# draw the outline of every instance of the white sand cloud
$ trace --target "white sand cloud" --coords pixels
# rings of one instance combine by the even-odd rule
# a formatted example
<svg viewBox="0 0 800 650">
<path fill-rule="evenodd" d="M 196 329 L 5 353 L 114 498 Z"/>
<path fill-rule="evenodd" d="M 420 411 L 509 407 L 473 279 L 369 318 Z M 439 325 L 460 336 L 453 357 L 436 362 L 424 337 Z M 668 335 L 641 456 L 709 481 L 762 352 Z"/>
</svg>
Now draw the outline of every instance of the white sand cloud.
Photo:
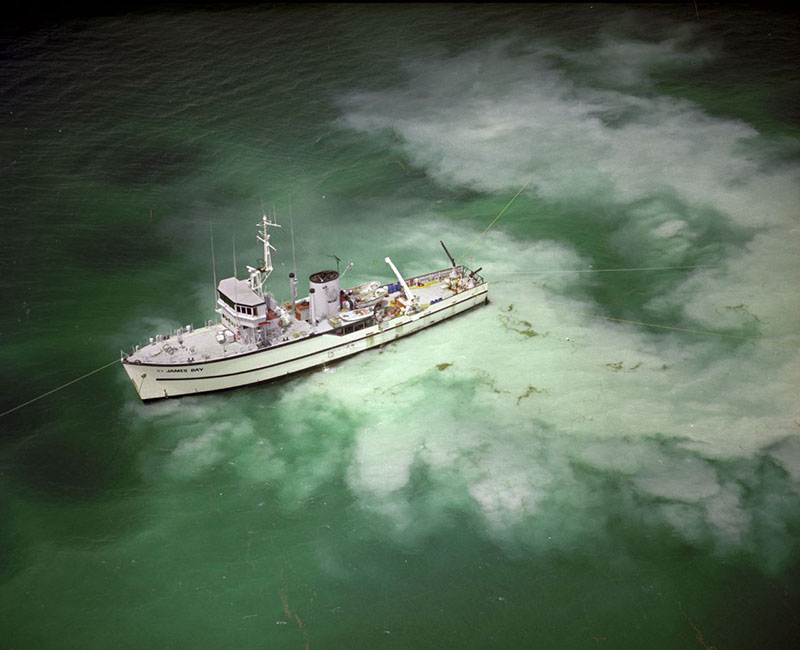
<svg viewBox="0 0 800 650">
<path fill-rule="evenodd" d="M 650 294 L 646 310 L 654 319 L 671 314 L 683 327 L 774 339 L 767 343 L 637 327 L 586 317 L 604 309 L 591 298 L 596 277 L 568 272 L 593 264 L 568 244 L 512 238 L 498 225 L 470 252 L 490 282 L 491 304 L 468 315 L 285 385 L 272 412 L 257 411 L 227 428 L 213 411 L 184 432 L 168 466 L 176 478 L 225 462 L 246 483 L 273 482 L 287 508 L 340 477 L 365 508 L 390 522 L 393 536 L 414 538 L 437 526 L 437 517 L 453 507 L 479 514 L 491 535 L 528 544 L 562 544 L 572 538 L 603 535 L 606 498 L 626 503 L 626 516 L 668 527 L 688 542 L 751 550 L 763 558 L 786 547 L 782 499 L 746 500 L 743 477 L 730 473 L 731 464 L 771 462 L 780 469 L 786 489 L 800 491 L 798 372 L 797 168 L 772 166 L 755 129 L 740 122 L 711 117 L 687 101 L 655 95 L 647 74 L 663 61 L 676 66 L 697 58 L 678 37 L 659 43 L 606 43 L 591 51 L 569 53 L 542 46 L 511 53 L 505 43 L 446 59 L 408 64 L 408 83 L 395 91 L 363 92 L 344 98 L 342 124 L 365 132 L 390 134 L 409 161 L 444 186 L 510 195 L 533 174 L 530 192 L 542 201 L 593 201 L 600 223 L 611 213 L 619 216 L 608 244 L 636 264 L 674 264 L 690 254 L 707 255 L 717 268 L 700 269 L 664 292 Z M 438 240 L 444 236 L 453 252 L 465 250 L 479 233 L 433 212 L 404 220 L 403 236 L 387 251 L 409 276 L 441 257 Z M 713 218 L 738 235 L 728 242 L 701 242 Z M 425 507 L 412 494 L 417 469 L 427 470 Z M 382 234 L 361 233 L 364 247 L 386 250 Z M 775 533 L 768 544 L 759 529 L 768 524 Z M 749 490 L 770 489 L 750 476 Z M 615 65 L 624 69 L 620 78 L 605 78 Z"/>
<path fill-rule="evenodd" d="M 503 266 L 542 258 L 495 234 L 487 237 L 478 257 L 492 280 L 494 305 L 515 305 L 508 314 L 495 307 L 471 318 L 492 344 L 479 344 L 464 332 L 462 342 L 470 347 L 466 372 L 487 378 L 492 390 L 476 395 L 470 418 L 486 418 L 497 424 L 488 435 L 459 437 L 458 447 L 481 446 L 486 467 L 503 468 L 471 477 L 470 492 L 489 519 L 507 521 L 511 512 L 521 517 L 543 499 L 576 487 L 567 469 L 572 459 L 633 478 L 630 484 L 640 495 L 674 504 L 663 506 L 664 518 L 691 540 L 704 527 L 719 544 L 741 540 L 752 523 L 741 501 L 738 485 L 719 478 L 713 462 L 736 458 L 759 458 L 769 446 L 796 439 L 796 392 L 800 385 L 797 320 L 800 313 L 797 209 L 800 197 L 797 166 L 772 164 L 770 156 L 775 146 L 743 122 L 712 117 L 688 101 L 653 94 L 649 75 L 661 65 L 687 65 L 711 55 L 687 48 L 686 34 L 658 43 L 606 41 L 590 51 L 570 52 L 543 45 L 512 54 L 508 42 L 442 60 L 409 64 L 409 83 L 393 92 L 364 92 L 345 97 L 343 124 L 373 133 L 390 130 L 409 160 L 444 185 L 490 192 L 511 192 L 532 176 L 531 188 L 540 199 L 565 202 L 591 198 L 600 206 L 597 219 L 614 206 L 624 209 L 623 223 L 608 242 L 635 263 L 680 264 L 687 254 L 709 255 L 718 268 L 698 270 L 669 292 L 652 295 L 647 309 L 654 317 L 682 312 L 685 326 L 772 340 L 768 343 L 728 344 L 722 339 L 681 334 L 664 335 L 581 318 L 570 312 L 596 312 L 602 307 L 574 299 L 576 277 L 559 276 L 570 283 L 572 299 L 549 277 L 545 288 Z M 570 440 L 544 468 L 539 460 L 542 430 L 553 429 Z M 711 216 L 739 234 L 736 243 L 700 243 Z M 587 265 L 566 247 L 561 247 L 561 259 L 550 257 L 544 265 L 553 270 Z M 668 455 L 657 451 L 649 442 L 655 434 L 675 441 Z M 521 322 L 551 336 L 520 341 Z M 787 471 L 796 474 L 794 454 L 787 452 Z M 501 450 L 511 447 L 518 455 L 503 460 Z M 540 441 L 529 452 L 523 440 Z M 530 469 L 518 471 L 520 456 Z"/>
</svg>

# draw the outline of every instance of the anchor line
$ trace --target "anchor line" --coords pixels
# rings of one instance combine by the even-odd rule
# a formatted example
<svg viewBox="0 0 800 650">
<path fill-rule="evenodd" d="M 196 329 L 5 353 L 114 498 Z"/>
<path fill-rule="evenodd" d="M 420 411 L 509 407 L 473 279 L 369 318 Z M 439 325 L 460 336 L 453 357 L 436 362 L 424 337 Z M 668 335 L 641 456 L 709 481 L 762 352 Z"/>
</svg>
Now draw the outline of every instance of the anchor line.
<svg viewBox="0 0 800 650">
<path fill-rule="evenodd" d="M 776 345 L 791 347 L 796 347 L 795 345 L 770 339 L 729 334 L 707 330 L 700 330 L 660 324 L 618 318 L 592 313 L 554 307 L 547 305 L 547 309 L 588 317 L 628 324 L 664 329 L 696 334 L 710 335 L 739 340 L 761 343 L 770 343 Z"/>
<path fill-rule="evenodd" d="M 764 342 L 782 345 L 788 345 L 767 339 L 732 335 L 719 332 L 700 330 L 622 319 L 595 314 L 570 310 L 561 310 L 551 307 L 554 311 L 563 311 L 589 317 L 624 323 L 690 333 L 720 336 L 726 338 L 756 342 Z M 613 269 L 581 269 L 552 271 L 526 272 L 507 272 L 512 275 L 519 274 L 580 273 L 623 272 L 663 270 L 676 270 L 710 268 L 716 268 L 716 265 L 695 265 L 693 266 L 656 267 L 648 267 Z M 475 245 L 496 223 L 525 189 L 534 178 L 531 176 L 486 228 L 476 238 L 459 257 L 461 261 Z"/>
<path fill-rule="evenodd" d="M 496 216 L 489 225 L 467 248 L 458 259 L 463 260 L 467 254 L 474 246 L 495 224 L 499 219 L 508 209 L 525 189 L 533 179 L 532 175 L 506 205 Z"/>
<path fill-rule="evenodd" d="M 496 272 L 495 275 L 540 275 L 570 273 L 599 273 L 622 272 L 657 271 L 658 270 L 684 270 L 695 269 L 718 268 L 717 265 L 692 265 L 688 266 L 674 266 L 652 267 L 619 268 L 605 269 L 566 269 L 543 271 L 518 271 Z"/>
<path fill-rule="evenodd" d="M 16 406 L 0 414 L 1 418 L 34 402 L 82 380 L 115 364 L 121 361 L 117 359 L 85 374 L 77 378 L 63 384 L 34 398 Z"/>
</svg>

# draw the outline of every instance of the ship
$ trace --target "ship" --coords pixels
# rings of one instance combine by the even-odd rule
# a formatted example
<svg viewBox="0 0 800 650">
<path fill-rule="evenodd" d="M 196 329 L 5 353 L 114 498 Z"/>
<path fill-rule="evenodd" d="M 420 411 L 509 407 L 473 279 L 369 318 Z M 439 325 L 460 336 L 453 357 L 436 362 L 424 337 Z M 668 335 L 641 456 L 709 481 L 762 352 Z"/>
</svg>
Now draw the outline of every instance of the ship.
<svg viewBox="0 0 800 650">
<path fill-rule="evenodd" d="M 216 318 L 197 328 L 187 325 L 169 333 L 152 336 L 147 344 L 135 346 L 131 353 L 121 352 L 121 363 L 143 402 L 235 388 L 279 379 L 324 366 L 367 350 L 382 346 L 488 302 L 488 284 L 479 272 L 456 263 L 444 243 L 439 241 L 450 262 L 449 267 L 405 279 L 388 256 L 384 259 L 395 278 L 389 282 L 374 280 L 345 288 L 342 279 L 353 264 L 349 264 L 342 274 L 337 270 L 326 269 L 309 275 L 308 296 L 299 298 L 296 272 L 288 273 L 290 299 L 280 304 L 266 286 L 273 270 L 269 228 L 281 226 L 264 215 L 258 225 L 257 239 L 263 246 L 263 263 L 258 267 L 247 266 L 248 279 L 239 279 L 236 274 L 216 283 Z"/>
</svg>

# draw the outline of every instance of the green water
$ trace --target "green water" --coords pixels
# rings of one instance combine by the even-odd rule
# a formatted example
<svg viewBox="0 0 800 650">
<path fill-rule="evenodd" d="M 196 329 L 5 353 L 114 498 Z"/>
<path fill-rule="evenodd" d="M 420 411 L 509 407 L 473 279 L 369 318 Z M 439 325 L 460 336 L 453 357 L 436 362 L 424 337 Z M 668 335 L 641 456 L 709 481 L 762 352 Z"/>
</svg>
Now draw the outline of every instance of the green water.
<svg viewBox="0 0 800 650">
<path fill-rule="evenodd" d="M 0 74 L 3 215 L 0 236 L 0 522 L 0 648 L 789 648 L 800 639 L 800 486 L 798 189 L 797 16 L 770 9 L 660 6 L 268 6 L 222 11 L 155 11 L 10 24 L 4 28 Z M 283 228 L 276 231 L 272 291 L 286 300 L 289 270 L 303 278 L 342 259 L 355 262 L 349 280 L 393 279 L 382 259 L 389 254 L 406 276 L 446 265 L 439 239 L 490 282 L 491 304 L 412 337 L 289 381 L 143 406 L 120 366 L 112 366 L 23 407 L 14 408 L 106 364 L 147 337 L 212 317 L 212 229 L 217 278 L 239 271 L 258 260 L 255 223 L 273 204 Z M 488 233 L 480 234 L 526 182 L 527 187 Z"/>
</svg>

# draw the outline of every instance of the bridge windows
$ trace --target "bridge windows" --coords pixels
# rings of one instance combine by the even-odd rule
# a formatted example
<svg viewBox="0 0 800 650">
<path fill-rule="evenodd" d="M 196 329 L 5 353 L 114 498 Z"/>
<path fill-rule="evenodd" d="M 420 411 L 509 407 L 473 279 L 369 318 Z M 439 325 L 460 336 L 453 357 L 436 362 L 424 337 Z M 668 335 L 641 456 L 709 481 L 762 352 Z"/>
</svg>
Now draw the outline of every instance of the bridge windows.
<svg viewBox="0 0 800 650">
<path fill-rule="evenodd" d="M 256 316 L 257 314 L 256 308 L 243 305 L 235 304 L 235 310 L 240 313 L 252 316 Z"/>
</svg>

